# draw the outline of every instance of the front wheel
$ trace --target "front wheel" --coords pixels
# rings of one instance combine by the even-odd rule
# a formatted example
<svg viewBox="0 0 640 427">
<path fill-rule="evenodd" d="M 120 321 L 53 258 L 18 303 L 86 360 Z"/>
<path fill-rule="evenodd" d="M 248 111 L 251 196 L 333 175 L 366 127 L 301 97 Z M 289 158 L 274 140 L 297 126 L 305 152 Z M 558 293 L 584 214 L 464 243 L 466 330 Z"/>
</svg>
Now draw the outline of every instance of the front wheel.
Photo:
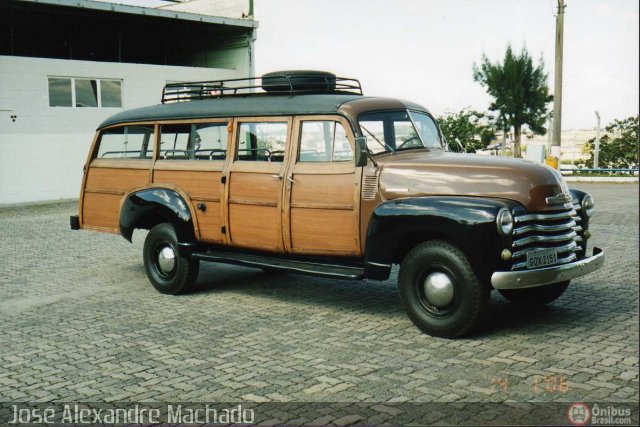
<svg viewBox="0 0 640 427">
<path fill-rule="evenodd" d="M 489 289 L 480 282 L 473 271 L 465 255 L 456 247 L 448 243 L 440 241 L 433 241 L 418 245 L 407 254 L 401 265 L 398 281 L 400 297 L 409 317 L 417 327 L 430 335 L 447 338 L 454 338 L 468 333 L 479 324 L 482 316 L 486 310 L 489 299 Z"/>
<path fill-rule="evenodd" d="M 571 281 L 565 281 L 559 283 L 532 288 L 507 290 L 499 290 L 500 294 L 508 300 L 513 303 L 521 305 L 540 306 L 548 304 L 556 300 L 565 292 Z"/>
<path fill-rule="evenodd" d="M 163 223 L 157 225 L 150 230 L 144 242 L 143 255 L 144 266 L 148 277 L 155 289 L 164 294 L 176 295 L 189 289 L 196 281 L 199 269 L 199 262 L 180 255 L 178 248 L 178 242 L 175 231 L 172 225 L 168 223 Z"/>
</svg>

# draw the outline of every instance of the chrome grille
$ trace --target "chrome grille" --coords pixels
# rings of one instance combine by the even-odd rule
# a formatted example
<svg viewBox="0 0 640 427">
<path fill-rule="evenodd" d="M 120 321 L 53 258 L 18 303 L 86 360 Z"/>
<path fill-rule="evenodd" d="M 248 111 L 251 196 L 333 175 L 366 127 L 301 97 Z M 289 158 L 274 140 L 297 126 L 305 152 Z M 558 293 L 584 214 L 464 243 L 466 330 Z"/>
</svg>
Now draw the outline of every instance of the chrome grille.
<svg viewBox="0 0 640 427">
<path fill-rule="evenodd" d="M 378 175 L 364 175 L 362 186 L 362 200 L 375 200 L 378 188 Z"/>
<path fill-rule="evenodd" d="M 582 241 L 580 234 L 582 230 L 580 216 L 578 212 L 581 206 L 577 205 L 566 205 L 562 210 L 558 209 L 548 212 L 526 212 L 514 215 L 514 225 L 512 247 L 512 270 L 526 269 L 526 261 L 527 253 L 540 250 L 555 248 L 558 255 L 558 264 L 567 263 L 575 260 L 582 249 L 581 245 Z"/>
</svg>

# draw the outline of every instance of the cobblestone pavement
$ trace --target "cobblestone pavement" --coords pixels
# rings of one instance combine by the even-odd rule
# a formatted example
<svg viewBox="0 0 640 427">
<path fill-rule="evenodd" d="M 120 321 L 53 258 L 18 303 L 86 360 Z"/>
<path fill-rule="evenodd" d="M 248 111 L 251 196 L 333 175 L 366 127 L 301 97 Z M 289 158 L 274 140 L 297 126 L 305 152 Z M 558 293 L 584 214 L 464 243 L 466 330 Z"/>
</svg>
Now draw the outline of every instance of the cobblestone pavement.
<svg viewBox="0 0 640 427">
<path fill-rule="evenodd" d="M 0 209 L 0 256 L 4 260 L 0 278 L 0 401 L 305 401 L 437 402 L 572 401 L 638 401 L 638 184 L 575 184 L 595 196 L 598 211 L 592 222 L 592 242 L 606 251 L 607 260 L 604 269 L 576 281 L 560 299 L 548 307 L 534 311 L 517 309 L 495 293 L 492 297 L 487 328 L 477 336 L 453 341 L 422 335 L 404 314 L 397 295 L 395 276 L 384 283 L 337 281 L 213 264 L 204 265 L 199 278 L 200 290 L 178 297 L 159 295 L 147 280 L 140 258 L 144 233 L 136 233 L 133 245 L 118 236 L 68 230 L 68 216 L 77 210 L 74 203 Z"/>
</svg>

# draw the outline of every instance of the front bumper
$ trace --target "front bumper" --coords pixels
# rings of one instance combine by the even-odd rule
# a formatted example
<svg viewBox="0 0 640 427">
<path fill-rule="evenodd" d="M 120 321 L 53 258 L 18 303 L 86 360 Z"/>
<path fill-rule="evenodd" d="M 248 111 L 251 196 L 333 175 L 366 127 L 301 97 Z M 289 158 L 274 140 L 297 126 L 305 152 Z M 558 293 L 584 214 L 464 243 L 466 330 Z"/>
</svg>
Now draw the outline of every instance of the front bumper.
<svg viewBox="0 0 640 427">
<path fill-rule="evenodd" d="M 594 247 L 592 256 L 588 258 L 565 264 L 533 270 L 496 272 L 492 274 L 491 279 L 492 286 L 496 289 L 516 289 L 529 288 L 567 281 L 590 273 L 601 268 L 605 259 L 603 250 Z"/>
</svg>

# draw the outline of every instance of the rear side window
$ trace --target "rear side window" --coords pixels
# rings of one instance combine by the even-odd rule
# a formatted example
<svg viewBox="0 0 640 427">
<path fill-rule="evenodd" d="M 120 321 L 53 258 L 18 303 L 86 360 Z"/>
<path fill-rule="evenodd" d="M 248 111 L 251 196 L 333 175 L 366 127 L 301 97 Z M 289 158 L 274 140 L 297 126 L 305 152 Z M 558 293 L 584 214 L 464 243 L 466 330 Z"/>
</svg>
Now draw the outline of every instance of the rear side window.
<svg viewBox="0 0 640 427">
<path fill-rule="evenodd" d="M 288 126 L 287 122 L 258 122 L 256 123 L 241 123 L 238 132 L 238 146 L 236 159 L 242 161 L 253 161 L 284 162 L 285 150 Z"/>
<path fill-rule="evenodd" d="M 200 124 L 194 125 L 195 129 L 194 142 L 194 158 L 200 160 L 224 160 L 226 157 L 226 152 L 228 137 L 228 130 L 227 123 L 214 123 L 212 124 Z"/>
<path fill-rule="evenodd" d="M 153 126 L 136 125 L 138 126 L 124 126 L 104 130 L 101 134 L 98 149 L 97 158 L 114 159 L 151 159 L 153 151 Z"/>
<path fill-rule="evenodd" d="M 339 123 L 334 121 L 304 121 L 302 124 L 300 144 L 300 148 L 298 158 L 299 162 L 332 162 L 348 161 L 353 159 L 353 153 L 343 126 Z"/>
<path fill-rule="evenodd" d="M 193 145 L 191 133 L 192 128 L 192 124 L 179 124 L 177 125 L 164 125 L 160 126 L 160 142 L 159 159 L 175 160 L 186 160 L 190 159 L 192 152 L 191 146 Z"/>
<path fill-rule="evenodd" d="M 226 157 L 226 151 L 228 135 L 227 123 L 203 123 L 199 124 L 188 124 L 162 125 L 160 128 L 160 147 L 159 158 L 169 160 L 224 160 Z"/>
</svg>

